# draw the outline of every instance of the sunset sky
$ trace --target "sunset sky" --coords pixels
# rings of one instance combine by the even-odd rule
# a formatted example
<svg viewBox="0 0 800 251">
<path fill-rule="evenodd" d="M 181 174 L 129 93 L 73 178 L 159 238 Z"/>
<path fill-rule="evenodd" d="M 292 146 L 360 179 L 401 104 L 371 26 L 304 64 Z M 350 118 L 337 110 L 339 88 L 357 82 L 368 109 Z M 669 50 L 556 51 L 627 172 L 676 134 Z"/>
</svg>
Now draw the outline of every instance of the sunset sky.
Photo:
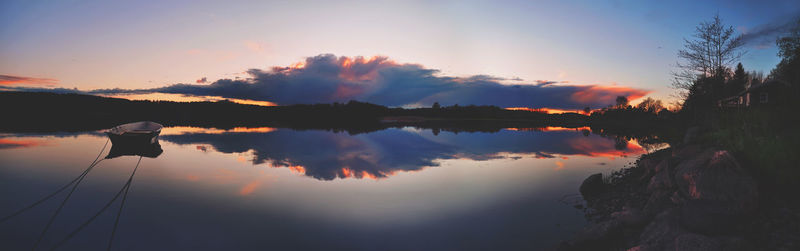
<svg viewBox="0 0 800 251">
<path fill-rule="evenodd" d="M 670 99 L 670 75 L 684 37 L 689 37 L 698 23 L 719 14 L 724 21 L 749 38 L 742 62 L 746 69 L 769 72 L 778 62 L 774 33 L 756 36 L 760 31 L 783 24 L 800 13 L 800 1 L 643 1 L 129 1 L 7 1 L 0 2 L 0 87 L 76 88 L 82 91 L 119 88 L 126 93 L 162 92 L 260 100 L 283 104 L 356 99 L 393 106 L 427 105 L 431 102 L 494 104 L 504 106 L 532 106 L 571 109 L 585 105 L 598 106 L 606 103 L 617 94 Z M 331 65 L 337 66 L 335 75 L 324 75 Z M 238 89 L 236 80 L 249 85 L 246 90 Z M 323 67 L 315 70 L 300 69 L 310 64 Z M 221 79 L 231 79 L 232 83 L 214 83 Z"/>
</svg>

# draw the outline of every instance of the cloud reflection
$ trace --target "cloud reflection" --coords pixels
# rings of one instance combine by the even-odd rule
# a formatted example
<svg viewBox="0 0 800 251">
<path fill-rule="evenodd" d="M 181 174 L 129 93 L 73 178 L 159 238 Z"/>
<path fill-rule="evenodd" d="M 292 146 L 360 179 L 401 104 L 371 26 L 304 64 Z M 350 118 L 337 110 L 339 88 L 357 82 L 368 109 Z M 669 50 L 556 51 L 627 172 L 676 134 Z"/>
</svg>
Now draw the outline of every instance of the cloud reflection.
<svg viewBox="0 0 800 251">
<path fill-rule="evenodd" d="M 48 143 L 44 141 L 40 140 L 24 139 L 16 139 L 0 138 L 0 149 L 23 148 L 27 147 L 31 147 L 47 145 Z"/>
<path fill-rule="evenodd" d="M 417 171 L 427 167 L 438 166 L 439 160 L 456 159 L 485 160 L 503 158 L 517 159 L 522 155 L 537 158 L 566 158 L 570 156 L 605 157 L 612 158 L 644 153 L 644 149 L 633 141 L 617 140 L 586 134 L 581 131 L 549 128 L 541 131 L 517 131 L 505 130 L 495 133 L 441 133 L 436 135 L 426 130 L 419 131 L 394 129 L 355 135 L 322 131 L 269 130 L 265 132 L 242 130 L 177 130 L 183 132 L 162 134 L 161 140 L 184 145 L 201 145 L 205 150 L 231 154 L 249 153 L 253 157 L 247 160 L 257 165 L 264 164 L 273 167 L 285 167 L 296 173 L 322 180 L 332 180 L 338 178 L 381 179 L 403 172 Z M 242 189 L 242 194 L 249 190 L 249 185 Z M 556 164 L 563 169 L 563 164 Z"/>
</svg>

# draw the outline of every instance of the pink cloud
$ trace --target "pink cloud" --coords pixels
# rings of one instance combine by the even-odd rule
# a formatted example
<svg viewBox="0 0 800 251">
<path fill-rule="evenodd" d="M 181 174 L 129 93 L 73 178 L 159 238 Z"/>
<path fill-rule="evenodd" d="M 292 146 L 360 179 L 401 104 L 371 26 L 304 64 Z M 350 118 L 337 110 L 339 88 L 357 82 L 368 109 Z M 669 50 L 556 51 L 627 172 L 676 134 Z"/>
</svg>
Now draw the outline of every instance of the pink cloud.
<svg viewBox="0 0 800 251">
<path fill-rule="evenodd" d="M 58 84 L 59 80 L 55 79 L 47 78 L 42 78 L 28 77 L 20 76 L 4 75 L 0 75 L 0 85 L 14 85 L 14 84 L 33 85 L 54 86 Z"/>
</svg>

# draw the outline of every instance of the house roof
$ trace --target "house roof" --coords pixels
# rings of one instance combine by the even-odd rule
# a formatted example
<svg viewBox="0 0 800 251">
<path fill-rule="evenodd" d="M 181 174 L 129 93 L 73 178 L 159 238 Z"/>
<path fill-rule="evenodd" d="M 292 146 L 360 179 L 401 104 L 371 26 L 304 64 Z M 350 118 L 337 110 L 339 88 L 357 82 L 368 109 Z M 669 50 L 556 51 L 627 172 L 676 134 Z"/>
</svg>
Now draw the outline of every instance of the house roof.
<svg viewBox="0 0 800 251">
<path fill-rule="evenodd" d="M 741 96 L 749 92 L 772 86 L 788 86 L 788 83 L 782 80 L 770 79 L 760 84 L 752 86 L 742 91 L 735 96 Z"/>
<path fill-rule="evenodd" d="M 787 86 L 789 85 L 785 81 L 772 79 L 768 80 L 763 83 L 758 85 L 752 86 L 743 92 L 742 93 L 742 94 L 746 92 L 753 91 L 764 88 L 774 86 Z"/>
</svg>

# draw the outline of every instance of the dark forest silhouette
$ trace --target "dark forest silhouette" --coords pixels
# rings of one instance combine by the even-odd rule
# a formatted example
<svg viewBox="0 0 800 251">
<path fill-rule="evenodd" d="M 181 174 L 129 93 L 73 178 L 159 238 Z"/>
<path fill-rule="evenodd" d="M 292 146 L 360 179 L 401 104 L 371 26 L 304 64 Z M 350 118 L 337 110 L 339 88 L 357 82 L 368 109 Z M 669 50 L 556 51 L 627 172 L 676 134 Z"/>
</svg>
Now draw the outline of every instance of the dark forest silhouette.
<svg viewBox="0 0 800 251">
<path fill-rule="evenodd" d="M 319 129 L 339 131 L 346 131 L 352 134 L 379 130 L 392 127 L 410 126 L 457 132 L 466 131 L 494 132 L 506 128 L 531 128 L 553 126 L 576 128 L 584 126 L 603 127 L 607 125 L 619 126 L 625 120 L 606 119 L 600 114 L 589 116 L 576 113 L 552 114 L 537 111 L 509 110 L 494 106 L 455 106 L 408 109 L 388 107 L 356 101 L 346 103 L 276 106 L 272 107 L 240 104 L 228 101 L 204 102 L 138 101 L 87 95 L 26 92 L 0 92 L 0 105 L 16 109 L 5 109 L 0 113 L 6 122 L 0 124 L 0 130 L 10 132 L 82 131 L 106 129 L 119 124 L 145 120 L 154 121 L 169 126 L 189 126 L 222 128 L 266 126 L 299 129 Z M 651 117 L 643 114 L 641 123 L 654 123 Z"/>
</svg>

